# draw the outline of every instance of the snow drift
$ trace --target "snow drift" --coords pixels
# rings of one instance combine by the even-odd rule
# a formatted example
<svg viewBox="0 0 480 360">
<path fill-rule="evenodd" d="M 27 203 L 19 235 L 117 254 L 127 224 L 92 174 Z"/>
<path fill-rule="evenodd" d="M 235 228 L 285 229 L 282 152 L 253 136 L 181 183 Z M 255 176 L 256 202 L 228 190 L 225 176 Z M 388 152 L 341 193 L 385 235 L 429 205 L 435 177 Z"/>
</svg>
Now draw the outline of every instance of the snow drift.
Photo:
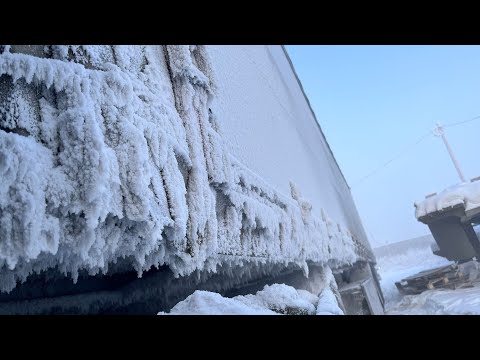
<svg viewBox="0 0 480 360">
<path fill-rule="evenodd" d="M 244 165 L 229 149 L 222 137 L 223 120 L 212 111 L 211 104 L 215 102 L 215 77 L 206 46 L 1 46 L 0 54 L 0 291 L 9 291 L 33 272 L 54 268 L 76 280 L 80 270 L 91 274 L 106 273 L 115 265 L 115 272 L 135 268 L 139 275 L 153 266 L 167 264 L 178 277 L 198 270 L 215 271 L 219 264 L 264 263 L 294 263 L 307 269 L 306 260 L 338 266 L 353 263 L 363 248 L 364 239 L 355 238 L 347 228 L 331 219 L 323 208 L 312 212 L 312 204 L 302 196 L 297 186 L 291 181 L 289 195 L 283 194 Z"/>
<path fill-rule="evenodd" d="M 286 315 L 343 315 L 343 313 L 339 308 L 334 295 L 327 300 L 328 295 L 323 295 L 319 300 L 319 297 L 305 290 L 298 290 L 290 286 L 283 284 L 274 284 L 272 285 L 266 285 L 263 290 L 257 292 L 255 295 L 251 294 L 243 296 L 242 295 L 231 298 L 226 298 L 217 293 L 198 290 L 184 300 L 175 305 L 169 313 L 160 312 L 158 315 L 277 315 L 281 314 Z"/>
</svg>

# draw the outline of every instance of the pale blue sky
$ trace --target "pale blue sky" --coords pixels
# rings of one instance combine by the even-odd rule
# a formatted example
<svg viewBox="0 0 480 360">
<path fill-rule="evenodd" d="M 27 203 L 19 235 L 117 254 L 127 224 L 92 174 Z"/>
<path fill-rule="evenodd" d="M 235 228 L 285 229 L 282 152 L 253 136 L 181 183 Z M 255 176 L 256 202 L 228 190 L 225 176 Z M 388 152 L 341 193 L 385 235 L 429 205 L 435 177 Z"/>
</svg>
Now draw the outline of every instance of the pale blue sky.
<svg viewBox="0 0 480 360">
<path fill-rule="evenodd" d="M 470 119 L 480 114 L 480 46 L 287 46 L 287 50 L 327 139 L 350 186 L 365 228 L 373 245 L 399 241 L 429 233 L 428 227 L 415 220 L 413 202 L 423 199 L 426 194 L 440 191 L 459 182 L 455 169 L 441 140 L 432 135 L 414 147 L 409 146 L 434 127 L 436 122 L 451 123 Z M 446 129 L 446 134 L 467 179 L 480 175 L 480 161 L 477 156 L 480 146 L 480 118 L 466 124 Z M 400 153 L 404 154 L 365 181 L 358 183 L 360 179 Z"/>
</svg>

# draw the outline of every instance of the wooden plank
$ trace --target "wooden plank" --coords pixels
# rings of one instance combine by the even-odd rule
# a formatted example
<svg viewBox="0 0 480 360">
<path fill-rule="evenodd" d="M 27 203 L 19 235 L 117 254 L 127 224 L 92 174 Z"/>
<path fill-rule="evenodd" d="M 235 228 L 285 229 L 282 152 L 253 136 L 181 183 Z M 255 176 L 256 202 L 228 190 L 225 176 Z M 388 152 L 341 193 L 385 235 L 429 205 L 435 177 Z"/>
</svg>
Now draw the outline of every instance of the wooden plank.
<svg viewBox="0 0 480 360">
<path fill-rule="evenodd" d="M 455 289 L 467 281 L 464 274 L 460 270 L 456 264 L 452 264 L 445 266 L 421 272 L 415 275 L 410 276 L 395 283 L 398 290 L 403 294 L 418 294 L 429 289 L 446 288 Z"/>
<path fill-rule="evenodd" d="M 453 270 L 456 270 L 457 266 L 453 264 L 454 265 L 449 265 L 429 270 L 426 270 L 416 274 L 408 277 L 402 280 L 410 280 L 417 279 L 423 277 L 428 277 L 432 275 L 434 275 L 438 273 L 449 272 Z"/>
<path fill-rule="evenodd" d="M 371 278 L 362 283 L 362 287 L 364 295 L 367 301 L 368 306 L 372 315 L 384 315 L 383 307 L 381 303 L 379 295 L 373 279 Z"/>
</svg>

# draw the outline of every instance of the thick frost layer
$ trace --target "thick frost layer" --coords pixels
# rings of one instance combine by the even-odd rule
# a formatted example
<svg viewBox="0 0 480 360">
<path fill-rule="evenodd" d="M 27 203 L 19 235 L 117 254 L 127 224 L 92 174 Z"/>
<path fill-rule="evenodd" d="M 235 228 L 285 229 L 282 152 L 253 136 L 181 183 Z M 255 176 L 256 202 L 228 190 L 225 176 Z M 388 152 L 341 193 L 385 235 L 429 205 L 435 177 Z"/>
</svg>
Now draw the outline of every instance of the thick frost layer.
<svg viewBox="0 0 480 360">
<path fill-rule="evenodd" d="M 304 290 L 297 290 L 290 286 L 282 284 L 274 284 L 270 286 L 266 285 L 263 290 L 259 291 L 254 295 L 238 296 L 231 298 L 226 298 L 216 293 L 198 290 L 174 307 L 172 309 L 168 315 L 273 315 L 277 314 L 302 315 L 314 315 L 318 297 Z M 166 315 L 162 311 L 159 315 Z"/>
<path fill-rule="evenodd" d="M 448 188 L 436 195 L 429 197 L 424 200 L 415 203 L 416 213 L 416 217 L 417 219 L 428 214 L 461 204 L 463 205 L 466 211 L 480 207 L 480 181 L 476 181 L 469 183 L 462 183 Z"/>
<path fill-rule="evenodd" d="M 359 245 L 348 231 L 330 219 L 323 210 L 321 218 L 313 218 L 309 201 L 302 198 L 298 189 L 291 183 L 291 197 L 282 195 L 245 167 L 227 151 L 221 136 L 222 119 L 217 119 L 210 109 L 210 103 L 215 100 L 212 68 L 203 46 L 13 46 L 1 49 L 0 70 L 0 291 L 8 291 L 33 272 L 55 267 L 76 279 L 81 269 L 93 274 L 104 272 L 119 259 L 135 268 L 139 274 L 153 266 L 168 264 L 176 275 L 185 275 L 197 270 L 215 271 L 219 263 L 241 263 L 246 260 L 267 263 L 295 263 L 305 267 L 308 260 L 337 266 L 356 262 Z"/>
</svg>

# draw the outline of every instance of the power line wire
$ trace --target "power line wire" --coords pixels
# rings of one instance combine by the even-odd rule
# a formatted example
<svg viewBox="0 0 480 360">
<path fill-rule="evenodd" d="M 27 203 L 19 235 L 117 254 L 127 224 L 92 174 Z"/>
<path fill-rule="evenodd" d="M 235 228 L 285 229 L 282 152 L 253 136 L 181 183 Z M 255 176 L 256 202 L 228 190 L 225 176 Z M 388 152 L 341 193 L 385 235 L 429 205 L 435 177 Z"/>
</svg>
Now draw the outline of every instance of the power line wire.
<svg viewBox="0 0 480 360">
<path fill-rule="evenodd" d="M 452 127 L 467 123 L 480 118 L 480 114 L 479 116 L 477 116 L 468 120 L 465 120 L 460 122 L 452 123 L 444 125 L 442 126 L 445 127 Z"/>
<path fill-rule="evenodd" d="M 432 135 L 432 132 L 428 132 L 417 140 L 417 141 L 408 147 L 403 151 L 392 158 L 379 167 L 374 170 L 356 182 L 352 186 L 352 188 L 358 185 L 368 178 L 372 176 L 382 169 L 389 165 L 392 162 L 398 159 L 413 147 L 420 143 L 430 135 Z M 444 128 L 453 127 L 467 123 L 475 120 L 480 119 L 480 115 L 473 118 L 466 120 L 454 123 L 443 125 Z"/>
<path fill-rule="evenodd" d="M 404 150 L 396 155 L 379 167 L 360 179 L 352 185 L 352 188 L 355 187 L 361 183 L 365 180 L 373 175 L 390 164 L 392 162 L 396 160 L 402 156 L 408 151 L 412 149 L 412 148 L 420 143 L 428 137 L 432 135 L 431 131 L 429 131 L 429 132 L 420 137 L 417 141 L 409 146 L 404 148 Z"/>
</svg>

